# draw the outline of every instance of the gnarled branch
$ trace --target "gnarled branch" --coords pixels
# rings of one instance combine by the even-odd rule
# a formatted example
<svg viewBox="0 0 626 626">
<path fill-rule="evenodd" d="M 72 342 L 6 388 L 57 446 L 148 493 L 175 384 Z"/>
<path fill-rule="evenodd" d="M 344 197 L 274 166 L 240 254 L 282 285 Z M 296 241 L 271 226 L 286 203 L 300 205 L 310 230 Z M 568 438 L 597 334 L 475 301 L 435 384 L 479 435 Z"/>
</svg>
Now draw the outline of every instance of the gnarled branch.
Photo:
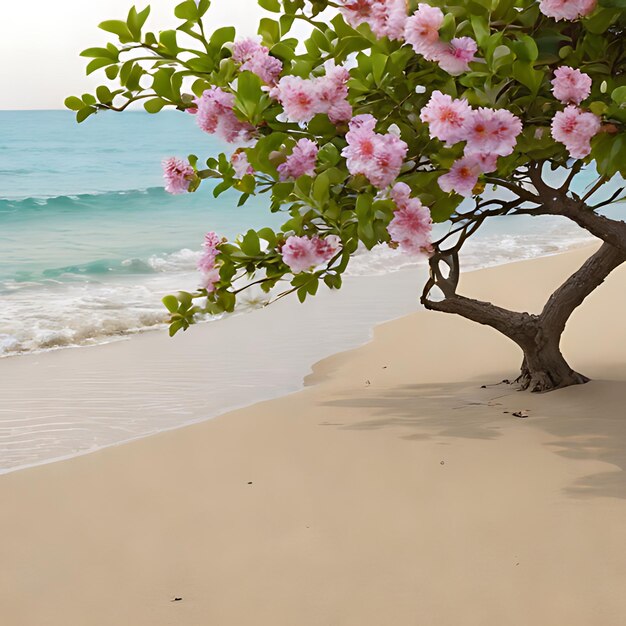
<svg viewBox="0 0 626 626">
<path fill-rule="evenodd" d="M 569 318 L 573 312 L 597 287 L 601 285 L 611 272 L 626 261 L 626 253 L 605 242 L 597 252 L 586 261 L 581 268 L 570 277 L 552 294 L 539 317 L 540 323 L 552 329 L 560 335 L 563 331 Z"/>
</svg>

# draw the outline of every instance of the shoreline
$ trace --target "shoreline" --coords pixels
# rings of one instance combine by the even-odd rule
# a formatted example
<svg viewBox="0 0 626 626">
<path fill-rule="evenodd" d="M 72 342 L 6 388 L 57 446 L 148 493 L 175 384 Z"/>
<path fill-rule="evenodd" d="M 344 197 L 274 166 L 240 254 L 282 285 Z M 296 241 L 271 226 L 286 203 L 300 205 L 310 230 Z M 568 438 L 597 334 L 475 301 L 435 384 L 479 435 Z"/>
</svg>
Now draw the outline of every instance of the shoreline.
<svg viewBox="0 0 626 626">
<path fill-rule="evenodd" d="M 295 365 L 302 376 L 299 380 L 293 380 L 284 388 L 274 390 L 268 394 L 259 392 L 239 403 L 230 403 L 209 409 L 207 413 L 179 422 L 164 425 L 156 429 L 146 425 L 146 431 L 128 437 L 43 459 L 6 468 L 0 467 L 0 476 L 30 468 L 67 460 L 114 446 L 122 445 L 163 432 L 168 432 L 213 419 L 225 413 L 248 407 L 256 403 L 277 398 L 297 392 L 306 387 L 318 362 L 344 352 L 353 350 L 372 340 L 377 325 L 396 320 L 414 311 L 424 311 L 417 300 L 426 267 L 419 265 L 380 275 L 349 276 L 351 282 L 361 283 L 360 292 L 368 290 L 368 283 L 374 284 L 389 281 L 394 284 L 390 292 L 392 298 L 403 280 L 411 278 L 416 286 L 414 308 L 405 297 L 398 312 L 393 311 L 391 307 L 375 319 L 367 319 L 367 333 L 361 332 L 359 337 L 348 341 L 337 350 L 325 351 L 304 361 L 300 359 Z M 71 369 L 78 369 L 80 357 L 65 359 L 55 356 L 62 353 L 68 348 L 79 353 L 81 348 L 108 351 L 114 346 L 142 341 L 155 343 L 157 335 L 164 336 L 166 329 L 162 327 L 137 332 L 124 337 L 117 337 L 105 342 L 93 345 L 68 346 L 0 358 L 0 375 L 16 361 L 18 357 L 29 359 L 31 363 L 39 364 L 38 359 L 50 360 L 55 368 L 54 358 L 60 359 L 59 367 L 66 367 L 69 359 Z M 594 247 L 580 243 L 564 252 L 560 250 L 534 258 L 500 263 L 466 271 L 465 275 L 537 259 L 543 259 Z M 227 319 L 244 318 L 237 323 L 250 326 L 255 318 L 248 318 L 248 314 L 257 315 L 263 308 L 242 312 L 229 318 L 201 323 L 187 332 L 192 336 L 209 333 L 205 329 L 215 322 L 223 324 Z M 337 298 L 333 291 L 316 296 L 318 310 L 324 308 L 318 304 L 320 299 Z M 291 314 L 301 310 L 299 303 L 291 302 L 284 306 Z M 163 345 L 164 356 L 173 343 L 182 340 L 180 335 Z M 2 414 L 8 412 L 0 409 L 0 434 L 3 426 Z M 140 349 L 137 342 L 135 350 L 128 346 L 124 352 L 134 352 Z M 92 366 L 98 360 L 95 352 L 91 360 Z M 115 355 L 103 355 L 106 359 L 113 359 Z M 312 306 L 309 300 L 303 307 Z M 0 460 L 3 447 L 0 443 Z M 275 304 L 267 310 L 273 311 Z M 19 393 L 15 400 L 19 403 Z"/>
<path fill-rule="evenodd" d="M 0 282 L 0 291 L 4 291 L 7 297 L 3 331 L 0 335 L 0 360 L 76 347 L 91 347 L 128 339 L 164 327 L 165 314 L 159 294 L 173 293 L 180 289 L 194 291 L 198 280 L 194 262 L 197 252 L 185 248 L 169 253 L 127 258 L 123 261 L 99 260 L 66 267 L 76 280 L 61 281 L 55 285 L 41 285 L 47 304 L 42 308 L 38 300 L 28 301 L 36 291 L 27 282 L 25 291 L 19 283 Z M 503 224 L 495 224 L 467 246 L 462 262 L 468 271 L 557 254 L 593 244 L 593 240 L 576 231 L 555 235 L 557 243 L 550 239 L 555 224 L 545 222 L 543 234 L 536 223 L 517 224 L 519 232 L 499 232 Z M 355 256 L 344 279 L 374 277 L 422 267 L 425 263 L 381 246 L 373 251 Z M 85 282 L 80 270 L 99 265 L 107 266 L 112 273 L 101 283 L 95 274 L 95 282 Z M 152 268 L 145 274 L 116 274 L 116 268 L 129 266 Z M 243 302 L 242 309 L 259 308 L 254 296 L 251 303 Z"/>
<path fill-rule="evenodd" d="M 77 457 L 209 420 L 230 411 L 299 391 L 313 364 L 337 352 L 335 341 L 339 341 L 339 352 L 370 341 L 375 324 L 412 312 L 418 307 L 417 298 L 403 286 L 421 284 L 424 267 L 402 269 L 390 275 L 352 277 L 340 292 L 324 291 L 303 306 L 295 300 L 283 300 L 269 307 L 199 325 L 171 340 L 165 330 L 139 333 L 125 340 L 67 350 L 53 350 L 0 359 L 0 376 L 8 387 L 4 407 L 0 407 L 0 460 L 14 453 L 11 429 L 14 424 L 42 425 L 41 445 L 49 445 L 44 435 L 48 424 L 54 429 L 58 415 L 63 415 L 61 435 L 66 437 L 65 447 L 82 445 L 82 449 L 53 455 L 9 467 L 0 467 L 0 476 Z M 373 287 L 388 301 L 372 305 L 349 331 L 335 324 L 334 315 L 344 320 L 358 313 L 360 304 L 367 304 Z M 332 336 L 321 344 L 317 340 L 303 341 L 292 321 L 295 316 L 301 320 L 301 327 L 318 327 Z M 82 427 L 85 411 L 91 428 L 100 439 L 97 445 L 90 446 L 72 433 Z M 154 419 L 151 407 L 155 404 L 153 393 L 161 400 L 161 419 Z M 209 385 L 212 378 L 216 381 L 206 398 L 200 387 Z M 259 333 L 265 336 L 258 344 L 262 359 L 255 363 Z M 23 403 L 33 385 L 36 389 L 35 398 Z M 171 362 L 182 365 L 170 375 Z M 232 349 L 240 342 L 244 344 L 237 355 Z M 23 428 L 28 443 L 32 440 L 31 432 Z M 277 352 L 277 360 L 267 356 L 271 349 Z M 290 328 L 283 338 L 279 326 Z M 221 363 L 211 356 L 210 350 L 215 351 Z M 188 398 L 182 388 L 192 389 Z M 108 413 L 111 406 L 115 411 L 112 419 Z M 294 352 L 289 343 L 298 345 Z M 143 423 L 137 425 L 137 414 Z"/>
<path fill-rule="evenodd" d="M 131 623 L 137 626 L 193 626 L 207 621 L 225 626 L 318 626 L 325 623 L 346 626 L 424 623 L 440 626 L 520 626 L 529 623 L 621 626 L 626 606 L 621 590 L 626 582 L 626 554 L 615 547 L 626 543 L 626 384 L 625 267 L 621 268 L 576 312 L 566 332 L 563 351 L 573 366 L 596 379 L 591 383 L 542 395 L 520 393 L 497 382 L 517 371 L 520 356 L 514 344 L 487 328 L 456 317 L 421 310 L 375 327 L 373 341 L 316 363 L 302 390 L 195 424 L 67 460 L 0 476 L 0 595 L 0 619 L 12 626 Z M 580 251 L 476 272 L 462 277 L 462 293 L 511 307 L 537 309 L 546 295 L 588 255 Z"/>
</svg>

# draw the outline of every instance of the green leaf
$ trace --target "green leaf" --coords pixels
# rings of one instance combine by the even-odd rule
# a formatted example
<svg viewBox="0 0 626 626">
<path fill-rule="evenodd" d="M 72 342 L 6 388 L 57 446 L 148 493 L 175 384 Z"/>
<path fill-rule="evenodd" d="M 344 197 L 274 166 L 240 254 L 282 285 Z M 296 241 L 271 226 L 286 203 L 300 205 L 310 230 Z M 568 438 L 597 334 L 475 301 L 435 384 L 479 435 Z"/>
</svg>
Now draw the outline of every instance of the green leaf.
<svg viewBox="0 0 626 626">
<path fill-rule="evenodd" d="M 253 257 L 260 255 L 261 251 L 259 236 L 255 231 L 251 229 L 242 238 L 240 246 L 242 251 L 248 256 Z"/>
<path fill-rule="evenodd" d="M 159 33 L 159 40 L 161 45 L 172 55 L 176 55 L 179 51 L 177 40 L 177 31 L 173 30 L 166 30 Z"/>
<path fill-rule="evenodd" d="M 133 40 L 133 36 L 128 27 L 125 21 L 117 20 L 108 20 L 100 23 L 99 26 L 100 29 L 117 35 L 122 40 L 131 41 Z"/>
<path fill-rule="evenodd" d="M 262 89 L 261 79 L 255 74 L 248 71 L 243 71 L 238 78 L 237 85 L 236 104 L 245 117 L 253 123 L 259 123 L 261 113 L 268 100 Z"/>
<path fill-rule="evenodd" d="M 178 312 L 179 306 L 179 301 L 175 296 L 171 295 L 167 295 L 161 300 L 170 313 L 174 313 Z"/>
<path fill-rule="evenodd" d="M 108 87 L 104 86 L 99 86 L 96 90 L 96 95 L 99 102 L 106 104 L 110 104 L 113 98 L 113 97 Z"/>
<path fill-rule="evenodd" d="M 385 76 L 385 71 L 389 57 L 386 55 L 374 52 L 370 56 L 372 67 L 372 74 L 376 85 L 380 86 L 384 76 Z"/>
<path fill-rule="evenodd" d="M 74 111 L 78 111 L 84 107 L 83 101 L 79 98 L 74 96 L 69 96 L 71 97 L 66 98 L 64 102 L 65 107 L 69 109 Z"/>
<path fill-rule="evenodd" d="M 470 20 L 477 42 L 480 47 L 483 47 L 487 41 L 490 35 L 490 31 L 487 19 L 484 16 L 472 14 L 470 16 Z"/>
<path fill-rule="evenodd" d="M 521 61 L 514 61 L 512 68 L 512 73 L 514 78 L 529 89 L 533 94 L 538 92 L 544 77 L 544 73 L 533 69 L 529 63 Z"/>
<path fill-rule="evenodd" d="M 621 11 L 615 9 L 601 8 L 595 11 L 587 18 L 584 21 L 585 26 L 588 31 L 595 34 L 602 34 L 619 18 Z"/>
<path fill-rule="evenodd" d="M 312 189 L 313 198 L 318 206 L 323 209 L 328 204 L 330 197 L 329 192 L 330 184 L 330 180 L 327 172 L 323 172 L 315 178 Z"/>
<path fill-rule="evenodd" d="M 235 39 L 236 33 L 236 29 L 230 25 L 225 27 L 219 28 L 213 32 L 209 42 L 211 48 L 215 48 L 216 50 L 220 50 L 227 42 L 231 42 Z"/>
<path fill-rule="evenodd" d="M 199 9 L 194 0 L 185 0 L 175 7 L 174 13 L 177 18 L 190 21 L 197 21 L 200 17 L 199 13 Z"/>
<path fill-rule="evenodd" d="M 614 102 L 620 105 L 626 103 L 626 86 L 622 86 L 612 90 L 611 97 Z"/>
<path fill-rule="evenodd" d="M 258 0 L 258 4 L 264 9 L 271 12 L 280 12 L 281 8 L 279 0 Z"/>
<path fill-rule="evenodd" d="M 450 12 L 446 13 L 442 24 L 439 30 L 439 34 L 441 38 L 445 41 L 449 41 L 455 36 L 456 30 L 456 25 L 454 15 Z"/>
<path fill-rule="evenodd" d="M 280 27 L 277 21 L 267 18 L 262 18 L 259 23 L 258 34 L 261 35 L 265 44 L 271 47 L 272 46 L 280 41 Z"/>
<path fill-rule="evenodd" d="M 86 74 L 89 75 L 95 71 L 103 67 L 112 65 L 115 62 L 110 59 L 106 58 L 96 58 L 88 63 L 86 70 Z"/>
<path fill-rule="evenodd" d="M 527 35 L 521 35 L 517 42 L 513 42 L 512 46 L 518 58 L 523 61 L 527 61 L 533 63 L 538 59 L 539 51 L 536 43 L 533 38 Z"/>
<path fill-rule="evenodd" d="M 91 58 L 107 58 L 114 61 L 117 61 L 119 57 L 119 54 L 117 50 L 114 52 L 106 48 L 95 47 L 86 49 L 80 53 L 80 56 Z"/>
<path fill-rule="evenodd" d="M 144 101 L 144 108 L 148 113 L 155 114 L 161 111 L 168 103 L 167 101 L 161 98 L 156 98 L 152 99 Z"/>
</svg>

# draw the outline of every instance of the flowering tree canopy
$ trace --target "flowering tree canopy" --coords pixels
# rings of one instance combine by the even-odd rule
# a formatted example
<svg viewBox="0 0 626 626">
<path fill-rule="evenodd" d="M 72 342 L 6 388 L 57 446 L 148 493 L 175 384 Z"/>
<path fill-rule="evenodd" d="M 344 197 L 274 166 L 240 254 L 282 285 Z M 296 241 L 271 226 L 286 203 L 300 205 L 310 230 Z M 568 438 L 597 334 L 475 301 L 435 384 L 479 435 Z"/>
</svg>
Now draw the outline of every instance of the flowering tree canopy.
<svg viewBox="0 0 626 626">
<path fill-rule="evenodd" d="M 430 258 L 431 277 L 421 298 L 427 308 L 463 315 L 505 333 L 525 351 L 521 386 L 545 390 L 587 380 L 568 367 L 559 350 L 559 339 L 570 313 L 626 256 L 626 223 L 599 215 L 598 209 L 619 199 L 621 190 L 601 196 L 606 184 L 617 175 L 626 175 L 626 93 L 625 0 L 433 0 L 428 4 L 399 0 L 258 0 L 269 16 L 260 20 L 258 39 L 239 38 L 231 26 L 207 33 L 203 22 L 210 0 L 184 0 L 173 9 L 181 25 L 155 34 L 144 29 L 150 11 L 131 9 L 126 20 L 110 20 L 99 25 L 118 41 L 84 51 L 89 73 L 102 69 L 120 88 L 98 87 L 96 94 L 66 99 L 80 121 L 101 110 L 121 111 L 139 100 L 150 114 L 169 106 L 194 116 L 200 132 L 214 134 L 234 145 L 228 154 L 169 158 L 164 164 L 166 188 L 171 193 L 190 193 L 211 178 L 215 197 L 232 187 L 240 193 L 240 206 L 252 195 L 267 194 L 271 211 L 286 214 L 282 229 L 250 230 L 233 242 L 209 232 L 201 261 L 202 285 L 197 293 L 168 296 L 164 301 L 171 314 L 171 334 L 189 327 L 200 313 L 216 314 L 234 309 L 238 293 L 255 283 L 268 292 L 285 283 L 281 296 L 294 291 L 302 302 L 323 283 L 333 290 L 342 285 L 342 275 L 359 246 L 387 245 Z M 602 239 L 603 247 L 551 298 L 540 316 L 514 312 L 457 295 L 459 268 L 458 251 L 488 217 L 520 214 L 563 215 Z M 573 191 L 576 177 L 585 166 L 597 169 L 597 182 L 582 196 Z M 294 23 L 306 23 L 309 35 L 303 42 L 291 35 Z M 432 222 L 450 222 L 444 237 L 433 241 Z M 556 188 L 545 179 L 549 170 L 565 173 L 563 184 Z"/>
</svg>

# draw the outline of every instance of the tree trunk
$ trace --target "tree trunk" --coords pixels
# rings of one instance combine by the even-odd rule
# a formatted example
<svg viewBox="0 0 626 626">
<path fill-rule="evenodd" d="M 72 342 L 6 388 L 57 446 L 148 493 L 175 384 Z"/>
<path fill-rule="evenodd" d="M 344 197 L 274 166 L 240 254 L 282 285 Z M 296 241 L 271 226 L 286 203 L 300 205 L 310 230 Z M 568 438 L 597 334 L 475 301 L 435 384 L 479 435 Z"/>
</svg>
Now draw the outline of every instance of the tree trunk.
<svg viewBox="0 0 626 626">
<path fill-rule="evenodd" d="M 458 256 L 439 252 L 431 260 L 431 278 L 425 288 L 421 301 L 426 309 L 455 314 L 494 328 L 519 345 L 524 355 L 520 376 L 517 380 L 522 389 L 534 392 L 543 392 L 588 382 L 589 378 L 572 370 L 560 351 L 560 340 L 568 320 L 573 312 L 605 279 L 614 269 L 626 261 L 626 253 L 605 242 L 585 263 L 552 294 L 539 315 L 517 312 L 456 294 L 458 279 Z M 434 287 L 438 287 L 445 297 L 439 301 L 430 300 L 430 293 Z M 452 269 L 445 277 L 439 266 L 443 262 Z"/>
<path fill-rule="evenodd" d="M 553 332 L 548 332 L 540 327 L 537 331 L 533 339 L 523 343 L 524 358 L 521 369 L 521 374 L 516 380 L 522 390 L 528 389 L 532 392 L 543 392 L 578 384 L 583 384 L 589 381 L 587 377 L 573 370 L 562 355 L 560 348 L 560 334 Z"/>
</svg>

